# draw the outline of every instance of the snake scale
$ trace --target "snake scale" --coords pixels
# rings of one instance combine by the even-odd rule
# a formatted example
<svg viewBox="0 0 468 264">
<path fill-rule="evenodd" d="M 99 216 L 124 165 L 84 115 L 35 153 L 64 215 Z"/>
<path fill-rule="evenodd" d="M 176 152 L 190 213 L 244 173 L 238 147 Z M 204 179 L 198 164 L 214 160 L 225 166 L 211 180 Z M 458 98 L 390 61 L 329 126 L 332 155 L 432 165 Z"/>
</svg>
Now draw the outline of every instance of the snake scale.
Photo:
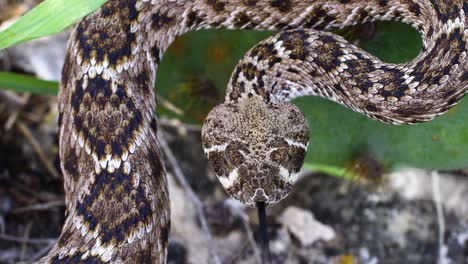
<svg viewBox="0 0 468 264">
<path fill-rule="evenodd" d="M 169 199 L 165 171 L 156 134 L 154 86 L 157 67 L 164 52 L 177 36 L 190 31 L 210 28 L 284 30 L 253 47 L 238 64 L 229 82 L 225 102 L 213 110 L 207 118 L 202 131 L 203 147 L 219 179 L 229 194 L 250 205 L 260 202 L 272 205 L 287 195 L 295 181 L 304 159 L 308 143 L 308 126 L 302 113 L 288 101 L 299 96 L 315 95 L 327 98 L 380 121 L 396 124 L 410 124 L 429 120 L 447 111 L 463 97 L 467 89 L 468 2 L 462 0 L 161 0 L 111 0 L 78 23 L 70 38 L 59 93 L 60 156 L 66 194 L 66 220 L 57 243 L 41 263 L 165 263 L 170 223 Z M 421 33 L 424 48 L 417 58 L 405 64 L 385 63 L 336 35 L 323 31 L 375 20 L 395 20 L 410 24 Z"/>
</svg>

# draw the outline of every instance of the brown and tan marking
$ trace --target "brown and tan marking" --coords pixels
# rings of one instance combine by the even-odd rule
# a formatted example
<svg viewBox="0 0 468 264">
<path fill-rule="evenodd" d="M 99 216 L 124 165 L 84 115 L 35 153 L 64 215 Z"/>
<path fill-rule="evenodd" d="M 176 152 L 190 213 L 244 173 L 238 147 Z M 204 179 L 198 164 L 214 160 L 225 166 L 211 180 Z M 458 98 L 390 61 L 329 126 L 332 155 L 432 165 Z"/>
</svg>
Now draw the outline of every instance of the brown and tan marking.
<svg viewBox="0 0 468 264">
<path fill-rule="evenodd" d="M 165 263 L 170 223 L 169 200 L 165 172 L 155 131 L 156 122 L 154 93 L 155 73 L 162 55 L 176 37 L 188 31 L 210 28 L 288 29 L 262 42 L 242 59 L 229 82 L 225 103 L 215 108 L 208 117 L 203 128 L 203 146 L 220 180 L 230 194 L 248 204 L 263 201 L 271 205 L 285 197 L 291 189 L 304 158 L 309 136 L 307 124 L 299 110 L 287 101 L 299 96 L 316 95 L 328 98 L 375 119 L 397 124 L 427 121 L 445 112 L 463 97 L 468 87 L 467 77 L 468 3 L 462 0 L 304 0 L 110 0 L 101 8 L 78 23 L 70 39 L 59 94 L 60 126 L 60 156 L 66 194 L 67 216 L 58 242 L 41 263 Z M 422 53 L 411 62 L 396 65 L 383 62 L 333 34 L 315 30 L 339 28 L 373 20 L 398 20 L 412 25 L 421 33 L 424 44 Z"/>
</svg>

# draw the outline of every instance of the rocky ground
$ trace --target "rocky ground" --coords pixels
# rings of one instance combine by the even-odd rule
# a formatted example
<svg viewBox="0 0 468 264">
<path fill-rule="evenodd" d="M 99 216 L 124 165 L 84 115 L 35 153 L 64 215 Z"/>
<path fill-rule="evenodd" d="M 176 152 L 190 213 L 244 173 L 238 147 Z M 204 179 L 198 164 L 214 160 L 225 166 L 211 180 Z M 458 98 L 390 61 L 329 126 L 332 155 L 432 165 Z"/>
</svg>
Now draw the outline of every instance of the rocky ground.
<svg viewBox="0 0 468 264">
<path fill-rule="evenodd" d="M 416 169 L 402 168 L 396 172 L 382 175 L 378 182 L 370 180 L 351 182 L 325 175 L 304 172 L 293 193 L 278 205 L 268 211 L 270 228 L 271 246 L 274 263 L 468 263 L 468 205 L 464 202 L 468 196 L 468 178 L 462 174 L 450 174 L 439 172 L 428 172 Z M 255 211 L 226 198 L 206 164 L 198 162 L 202 153 L 197 143 L 198 134 L 194 132 L 188 141 L 176 140 L 172 146 L 176 150 L 187 177 L 198 194 L 205 201 L 206 213 L 222 263 L 256 263 L 255 249 L 257 242 L 248 240 L 250 231 L 255 241 L 257 224 Z M 171 184 L 171 193 L 173 200 L 173 242 L 184 246 L 187 263 L 205 263 L 208 255 L 205 239 L 193 221 L 187 225 L 187 214 L 193 207 L 187 197 L 177 184 Z M 193 153 L 191 158 L 186 150 L 188 146 Z M 168 132 L 173 137 L 175 132 Z"/>
</svg>

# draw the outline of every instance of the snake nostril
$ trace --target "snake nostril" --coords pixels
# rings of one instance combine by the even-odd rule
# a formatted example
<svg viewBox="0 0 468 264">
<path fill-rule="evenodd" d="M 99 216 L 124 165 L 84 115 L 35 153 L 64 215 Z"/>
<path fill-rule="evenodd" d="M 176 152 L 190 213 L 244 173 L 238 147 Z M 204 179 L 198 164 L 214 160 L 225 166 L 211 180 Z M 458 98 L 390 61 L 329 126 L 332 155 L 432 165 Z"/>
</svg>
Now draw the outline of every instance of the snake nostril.
<svg viewBox="0 0 468 264">
<path fill-rule="evenodd" d="M 262 165 L 261 163 L 260 169 L 263 171 L 267 171 L 271 170 L 271 166 L 267 165 L 269 164 L 264 163 Z"/>
</svg>

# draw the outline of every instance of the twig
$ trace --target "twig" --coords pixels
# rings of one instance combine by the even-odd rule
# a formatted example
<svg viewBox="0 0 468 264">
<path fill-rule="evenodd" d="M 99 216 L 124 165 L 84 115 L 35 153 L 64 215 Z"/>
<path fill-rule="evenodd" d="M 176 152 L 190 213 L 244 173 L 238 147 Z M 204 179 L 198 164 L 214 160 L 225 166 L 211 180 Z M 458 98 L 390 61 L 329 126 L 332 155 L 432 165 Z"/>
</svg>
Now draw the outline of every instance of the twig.
<svg viewBox="0 0 468 264">
<path fill-rule="evenodd" d="M 438 253 L 438 264 L 443 264 L 447 263 L 446 258 L 447 249 L 444 243 L 445 226 L 445 222 L 442 204 L 440 194 L 439 173 L 436 171 L 432 171 L 431 174 L 432 181 L 433 199 L 435 204 L 437 216 L 438 226 L 438 244 L 439 248 Z"/>
<path fill-rule="evenodd" d="M 42 211 L 49 210 L 56 207 L 60 207 L 65 205 L 64 201 L 60 200 L 56 201 L 53 201 L 45 203 L 40 204 L 36 204 L 28 206 L 21 207 L 16 209 L 12 210 L 11 214 L 20 214 L 25 212 L 34 211 Z"/>
<path fill-rule="evenodd" d="M 191 201 L 195 206 L 202 230 L 203 230 L 206 236 L 206 240 L 209 248 L 210 248 L 210 253 L 212 257 L 212 263 L 219 264 L 221 263 L 220 259 L 217 253 L 217 250 L 213 241 L 209 227 L 207 223 L 206 217 L 204 213 L 203 206 L 202 202 L 192 189 L 188 183 L 185 176 L 177 162 L 175 157 L 168 145 L 168 144 L 162 135 L 159 133 L 157 134 L 162 149 L 165 154 L 168 161 L 172 168 L 175 177 L 186 193 Z"/>
<path fill-rule="evenodd" d="M 55 243 L 50 243 L 50 244 L 44 247 L 32 256 L 29 258 L 28 262 L 31 263 L 38 261 L 38 260 L 46 254 L 54 247 Z"/>
<path fill-rule="evenodd" d="M 23 97 L 22 97 L 16 93 L 11 91 L 2 91 L 4 90 L 0 91 L 0 100 L 4 103 L 10 108 L 16 109 L 22 107 L 26 104 L 26 102 Z"/>
<path fill-rule="evenodd" d="M 22 261 L 24 260 L 27 248 L 27 244 L 26 242 L 22 242 L 21 246 L 20 257 L 19 256 L 20 261 Z M 24 239 L 28 239 L 30 234 L 30 231 L 32 226 L 32 222 L 30 221 L 29 221 L 26 226 L 25 229 L 23 236 Z"/>
<path fill-rule="evenodd" d="M 22 183 L 15 180 L 11 182 L 12 188 L 13 186 L 12 191 L 16 192 L 17 191 L 24 192 L 27 196 L 28 194 L 28 200 L 32 202 L 40 202 L 53 200 L 52 199 L 51 197 L 55 197 L 53 199 L 57 199 L 57 195 L 54 194 L 49 192 L 45 191 L 39 193 L 35 190 L 30 189 L 27 185 L 22 184 Z"/>
<path fill-rule="evenodd" d="M 157 103 L 161 104 L 161 106 L 173 112 L 178 115 L 184 115 L 184 111 L 176 106 L 168 100 L 161 96 L 157 94 L 156 94 L 155 98 L 156 98 Z"/>
<path fill-rule="evenodd" d="M 197 125 L 190 124 L 184 123 L 177 119 L 160 118 L 159 120 L 159 124 L 163 126 L 170 127 L 181 128 L 187 131 L 188 132 L 201 132 L 201 127 Z"/>
<path fill-rule="evenodd" d="M 29 129 L 20 121 L 19 121 L 15 123 L 15 125 L 20 132 L 26 139 L 32 147 L 47 170 L 54 179 L 58 179 L 60 178 L 59 174 L 55 168 L 52 163 L 46 156 L 42 150 L 41 146 L 33 136 Z"/>
<path fill-rule="evenodd" d="M 0 240 L 4 240 L 4 241 L 20 243 L 37 244 L 46 244 L 55 243 L 56 239 L 54 238 L 25 238 L 13 236 L 12 235 L 0 234 Z"/>
<path fill-rule="evenodd" d="M 21 102 L 23 103 L 16 108 L 11 111 L 11 113 L 5 124 L 4 129 L 7 131 L 9 131 L 15 124 L 22 109 L 25 104 L 26 104 L 30 97 L 30 95 L 29 93 L 25 93 L 19 100 L 23 101 Z"/>
</svg>

